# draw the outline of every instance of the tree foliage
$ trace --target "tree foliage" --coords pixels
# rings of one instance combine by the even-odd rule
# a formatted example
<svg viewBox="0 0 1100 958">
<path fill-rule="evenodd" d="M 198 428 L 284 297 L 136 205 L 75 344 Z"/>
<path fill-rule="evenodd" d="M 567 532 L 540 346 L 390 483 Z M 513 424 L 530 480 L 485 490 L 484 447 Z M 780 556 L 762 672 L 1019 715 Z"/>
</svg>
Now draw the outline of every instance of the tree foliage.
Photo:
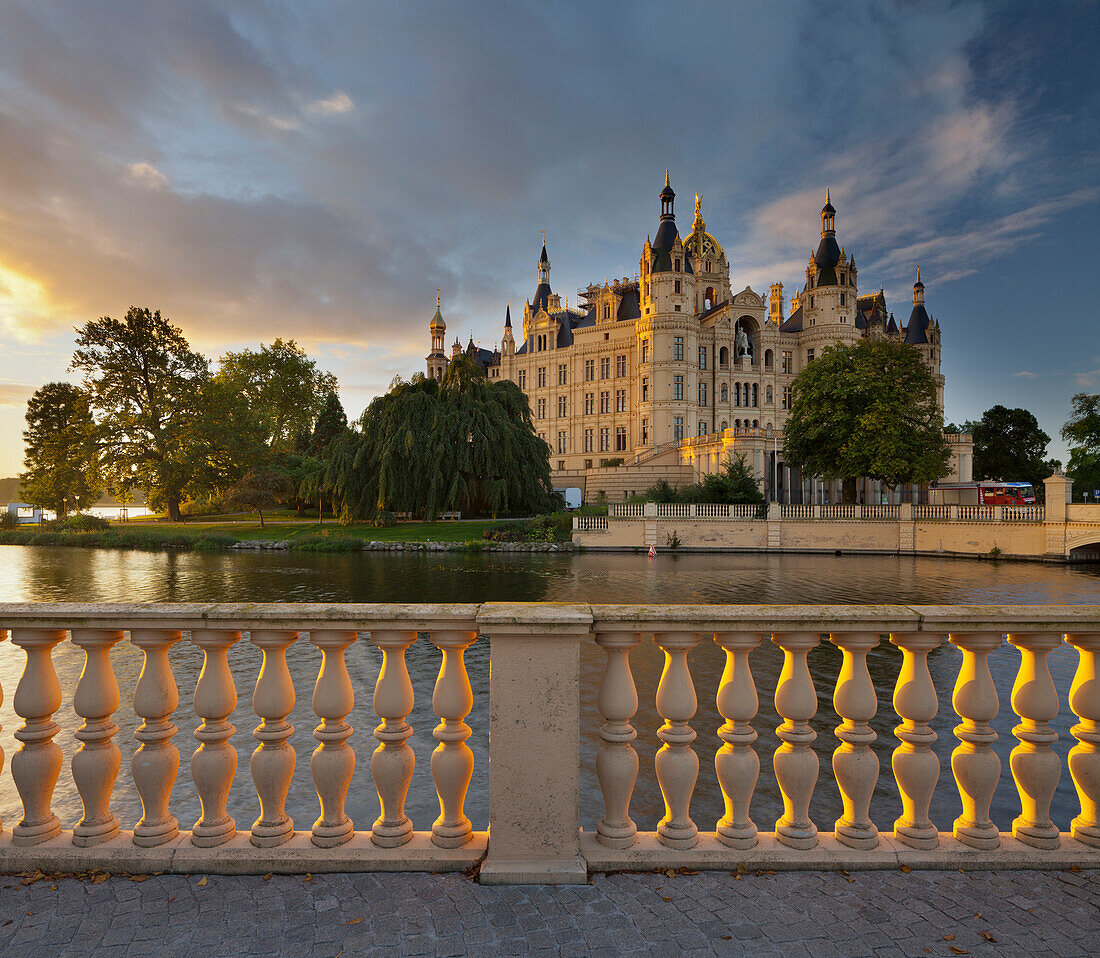
<svg viewBox="0 0 1100 958">
<path fill-rule="evenodd" d="M 792 385 L 792 408 L 785 427 L 786 458 L 806 475 L 831 480 L 877 479 L 887 485 L 929 482 L 947 475 L 950 452 L 943 436 L 943 419 L 936 400 L 936 382 L 917 350 L 891 340 L 863 340 L 853 345 L 826 346 L 819 358 L 802 369 Z"/>
<path fill-rule="evenodd" d="M 147 308 L 131 307 L 122 321 L 106 316 L 79 327 L 72 368 L 81 371 L 103 438 L 103 463 L 109 489 L 126 500 L 134 489 L 142 489 L 150 508 L 166 507 L 171 520 L 180 519 L 179 502 L 196 474 L 197 437 L 204 431 L 203 392 L 209 377 L 208 361 L 190 348 L 180 329 Z"/>
<path fill-rule="evenodd" d="M 255 420 L 270 449 L 277 452 L 292 450 L 296 436 L 302 433 L 309 434 L 336 388 L 336 378 L 333 374 L 321 371 L 313 360 L 292 340 L 276 339 L 270 346 L 261 344 L 260 349 L 226 353 L 220 360 L 216 378 L 230 386 L 233 392 L 241 396 Z"/>
<path fill-rule="evenodd" d="M 407 512 L 430 519 L 452 509 L 469 514 L 508 515 L 547 511 L 551 492 L 547 444 L 534 433 L 528 399 L 513 382 L 490 382 L 472 361 L 462 357 L 451 363 L 441 383 L 417 373 L 410 382 L 396 379 L 387 395 L 376 398 L 362 415 L 357 432 L 349 431 L 332 441 L 326 454 L 325 485 L 342 520 L 375 518 L 384 511 Z"/>
<path fill-rule="evenodd" d="M 1042 496 L 1043 480 L 1048 474 L 1045 458 L 1050 437 L 1041 429 L 1035 416 L 1027 410 L 996 405 L 986 411 L 973 429 L 974 452 L 973 457 L 973 475 L 975 480 L 996 479 L 1007 481 L 1029 481 L 1040 496 Z"/>
<path fill-rule="evenodd" d="M 723 468 L 716 473 L 703 476 L 699 482 L 677 490 L 663 479 L 647 489 L 644 495 L 644 501 L 663 503 L 681 502 L 688 503 L 757 504 L 765 502 L 759 484 L 744 454 L 728 456 Z"/>
<path fill-rule="evenodd" d="M 87 393 L 75 385 L 65 382 L 52 382 L 40 387 L 28 401 L 26 415 L 27 426 L 24 431 L 26 472 L 21 476 L 21 495 L 34 505 L 53 511 L 62 519 L 69 511 L 87 508 L 96 502 L 104 487 L 100 464 L 97 429 L 92 414 Z"/>
<path fill-rule="evenodd" d="M 331 442 L 344 433 L 347 427 L 347 416 L 336 392 L 332 391 L 327 396 L 314 424 L 307 451 L 314 456 L 322 454 Z"/>
<path fill-rule="evenodd" d="M 1073 396 L 1071 402 L 1071 414 L 1061 431 L 1062 438 L 1070 444 L 1070 456 L 1065 473 L 1074 480 L 1074 497 L 1082 500 L 1086 491 L 1091 495 L 1095 490 L 1100 489 L 1100 394 L 1079 393 Z"/>
<path fill-rule="evenodd" d="M 226 501 L 231 507 L 242 508 L 256 512 L 259 518 L 260 527 L 264 528 L 263 511 L 272 509 L 285 498 L 294 494 L 296 488 L 286 474 L 280 471 L 262 468 L 249 470 L 229 490 Z"/>
</svg>

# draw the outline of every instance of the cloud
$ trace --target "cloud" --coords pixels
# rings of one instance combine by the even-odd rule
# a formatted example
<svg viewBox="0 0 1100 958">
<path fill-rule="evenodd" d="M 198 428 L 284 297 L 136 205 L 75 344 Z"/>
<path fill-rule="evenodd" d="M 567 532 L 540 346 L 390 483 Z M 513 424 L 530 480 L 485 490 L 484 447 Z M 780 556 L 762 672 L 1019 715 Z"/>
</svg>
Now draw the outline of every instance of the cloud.
<svg viewBox="0 0 1100 958">
<path fill-rule="evenodd" d="M 1031 371 L 1021 370 L 1011 373 L 1011 376 L 1015 378 L 1029 379 L 1035 379 L 1040 378 L 1040 374 Z"/>
<path fill-rule="evenodd" d="M 37 387 L 25 384 L 0 382 L 0 407 L 23 407 Z"/>
<path fill-rule="evenodd" d="M 168 177 L 151 164 L 146 162 L 138 162 L 130 165 L 127 169 L 128 174 L 132 180 L 149 189 L 165 189 L 169 184 Z"/>
<path fill-rule="evenodd" d="M 355 105 L 350 96 L 342 90 L 338 90 L 327 98 L 315 100 L 307 104 L 306 108 L 307 112 L 323 115 L 332 115 L 345 113 L 353 110 Z"/>
</svg>

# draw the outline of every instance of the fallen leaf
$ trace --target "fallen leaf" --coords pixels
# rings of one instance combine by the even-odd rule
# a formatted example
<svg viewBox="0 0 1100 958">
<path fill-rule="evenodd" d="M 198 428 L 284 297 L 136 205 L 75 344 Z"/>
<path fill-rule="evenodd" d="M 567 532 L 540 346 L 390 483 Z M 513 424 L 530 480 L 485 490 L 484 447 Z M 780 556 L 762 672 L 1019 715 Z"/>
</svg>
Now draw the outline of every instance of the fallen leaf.
<svg viewBox="0 0 1100 958">
<path fill-rule="evenodd" d="M 175 898 L 178 896 L 173 895 L 167 900 L 169 904 L 170 903 L 177 899 Z"/>
<path fill-rule="evenodd" d="M 1083 869 L 1078 865 L 1074 865 L 1069 868 L 1070 872 L 1074 873 L 1078 873 Z"/>
<path fill-rule="evenodd" d="M 268 881 L 272 879 L 273 878 L 273 874 L 274 873 L 270 872 L 263 875 L 263 879 L 264 881 Z"/>
<path fill-rule="evenodd" d="M 13 923 L 14 919 L 9 919 L 2 923 L 4 927 Z"/>
<path fill-rule="evenodd" d="M 302 878 L 303 883 L 309 883 L 313 881 L 313 877 L 311 873 L 307 873 L 303 879 Z"/>
<path fill-rule="evenodd" d="M 731 935 L 727 935 L 723 936 L 720 936 L 722 941 L 723 940 L 729 940 L 733 939 Z"/>
<path fill-rule="evenodd" d="M 204 875 L 197 883 L 197 887 L 205 887 L 208 883 L 208 879 Z"/>
<path fill-rule="evenodd" d="M 132 882 L 143 882 L 149 879 L 150 875 L 146 874 L 140 874 L 136 875 L 131 875 L 129 880 Z"/>
<path fill-rule="evenodd" d="M 955 934 L 950 934 L 952 935 L 947 935 L 943 936 L 943 940 L 946 941 L 953 941 L 955 938 Z"/>
<path fill-rule="evenodd" d="M 363 920 L 363 918 L 356 918 L 344 922 L 345 925 L 355 925 L 361 923 Z"/>
<path fill-rule="evenodd" d="M 993 943 L 997 943 L 997 940 L 991 933 L 987 932 L 980 932 L 981 936 L 986 940 Z"/>
<path fill-rule="evenodd" d="M 664 902 L 668 902 L 672 901 L 672 897 L 666 897 L 662 896 Z"/>
<path fill-rule="evenodd" d="M 976 919 L 981 919 L 983 916 L 981 912 L 977 912 L 975 916 Z"/>
<path fill-rule="evenodd" d="M 899 869 L 904 873 L 909 873 L 911 870 L 910 866 L 906 864 L 902 864 Z"/>
<path fill-rule="evenodd" d="M 748 869 L 744 863 L 738 863 L 736 866 L 736 871 L 738 875 L 743 875 L 747 873 Z"/>
<path fill-rule="evenodd" d="M 106 872 L 98 872 L 92 874 L 91 879 L 92 884 L 99 884 L 104 882 L 110 878 L 110 874 Z"/>
<path fill-rule="evenodd" d="M 949 946 L 950 950 L 953 954 L 962 955 L 967 955 L 971 953 L 964 949 L 959 948 L 953 945 Z"/>
<path fill-rule="evenodd" d="M 670 878 L 675 877 L 675 871 L 670 868 L 665 870 L 665 875 Z"/>
<path fill-rule="evenodd" d="M 54 884 L 50 886 L 50 890 L 52 891 L 56 891 L 58 886 Z"/>
<path fill-rule="evenodd" d="M 846 870 L 842 869 L 839 872 L 840 875 L 847 877 L 850 873 Z"/>
</svg>

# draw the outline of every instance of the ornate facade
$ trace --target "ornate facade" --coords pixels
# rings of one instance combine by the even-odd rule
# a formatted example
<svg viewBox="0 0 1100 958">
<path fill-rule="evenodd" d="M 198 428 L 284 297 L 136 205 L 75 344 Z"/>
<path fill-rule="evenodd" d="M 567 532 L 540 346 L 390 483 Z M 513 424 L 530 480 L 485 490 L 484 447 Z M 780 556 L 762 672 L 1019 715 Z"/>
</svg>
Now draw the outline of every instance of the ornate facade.
<svg viewBox="0 0 1100 958">
<path fill-rule="evenodd" d="M 940 408 L 943 404 L 939 323 L 928 316 L 918 269 L 909 321 L 899 326 L 888 306 L 882 289 L 860 296 L 855 258 L 836 242 L 835 211 L 827 191 L 817 249 L 810 255 L 801 289 L 796 289 L 787 317 L 782 283 L 773 283 L 766 298 L 747 286 L 734 293 L 731 265 L 721 244 L 706 228 L 697 194 L 691 233 L 682 239 L 676 225 L 673 192 L 666 173 L 656 234 L 644 242 L 636 276 L 590 285 L 579 293 L 580 308 L 565 307 L 550 285 L 550 260 L 544 243 L 538 265 L 538 286 L 522 312 L 522 341 L 517 347 L 508 306 L 499 350 L 465 348 L 491 377 L 514 380 L 529 397 L 537 431 L 551 448 L 550 464 L 555 473 L 575 473 L 596 468 L 608 460 L 648 461 L 690 438 L 755 428 L 767 436 L 785 425 L 795 375 L 828 345 L 871 337 L 897 338 L 920 350 L 938 382 Z M 430 329 L 434 348 L 428 358 L 428 375 L 441 377 L 447 361 L 442 348 L 445 327 L 437 305 Z M 451 355 L 464 351 L 456 340 Z"/>
</svg>

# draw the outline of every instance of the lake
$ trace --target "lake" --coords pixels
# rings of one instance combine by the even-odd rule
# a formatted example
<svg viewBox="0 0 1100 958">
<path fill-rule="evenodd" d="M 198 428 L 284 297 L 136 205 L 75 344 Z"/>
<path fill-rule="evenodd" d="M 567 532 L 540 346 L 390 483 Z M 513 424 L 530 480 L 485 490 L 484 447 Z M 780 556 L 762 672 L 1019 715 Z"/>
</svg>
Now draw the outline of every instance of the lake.
<svg viewBox="0 0 1100 958">
<path fill-rule="evenodd" d="M 1100 567 L 919 557 L 695 554 L 670 555 L 479 553 L 372 553 L 325 555 L 291 552 L 233 553 L 176 553 L 0 546 L 0 601 L 155 602 L 447 602 L 526 601 L 721 604 L 774 603 L 1026 604 L 1095 603 L 1100 597 Z M 700 702 L 692 724 L 699 734 L 700 776 L 691 811 L 701 829 L 712 829 L 723 807 L 712 763 L 721 719 L 713 703 L 724 661 L 719 649 L 705 640 L 688 657 Z M 376 720 L 370 704 L 381 655 L 363 639 L 350 647 L 347 658 L 356 694 L 352 739 L 358 759 L 347 807 L 358 828 L 368 830 L 379 809 L 368 766 Z M 417 765 L 407 807 L 417 829 L 429 829 L 438 812 L 428 761 L 434 742 L 431 692 L 440 659 L 438 651 L 422 638 L 407 653 L 417 701 L 410 719 Z M 631 656 L 640 700 L 637 747 L 642 764 L 631 812 L 642 830 L 652 830 L 664 812 L 652 765 L 660 722 L 653 703 L 663 657 L 651 642 L 643 642 Z M 298 763 L 288 805 L 298 828 L 309 829 L 319 812 L 308 767 L 316 719 L 309 706 L 320 654 L 302 638 L 287 654 L 299 701 L 291 717 Z M 810 813 L 820 828 L 829 831 L 842 806 L 829 766 L 838 721 L 830 700 L 842 656 L 827 642 L 809 655 L 820 704 L 814 725 L 822 768 Z M 779 719 L 771 703 L 783 659 L 769 641 L 751 655 L 762 707 L 755 721 L 762 771 L 752 813 L 760 829 L 770 831 L 782 805 L 770 766 Z M 240 761 L 229 806 L 240 828 L 248 829 L 259 811 L 247 765 L 256 724 L 250 702 L 261 653 L 243 640 L 230 653 L 240 704 L 232 718 Z M 883 763 L 871 815 L 882 830 L 890 830 L 900 806 L 889 764 L 897 721 L 890 700 L 902 656 L 888 644 L 869 654 L 869 666 L 879 694 L 875 749 Z M 175 742 L 183 758 L 173 797 L 173 811 L 187 829 L 200 815 L 188 765 L 196 720 L 190 702 L 203 657 L 185 641 L 171 653 L 180 694 Z M 931 654 L 929 664 L 941 701 L 935 721 L 942 775 L 932 808 L 932 820 L 945 831 L 960 810 L 948 764 L 956 719 L 949 698 L 962 655 L 950 645 Z M 115 717 L 123 763 L 112 806 L 126 828 L 140 818 L 140 803 L 128 776 L 136 723 L 130 704 L 142 661 L 140 652 L 125 641 L 112 654 L 124 704 Z M 57 740 L 67 759 L 55 795 L 55 810 L 68 828 L 80 817 L 80 803 L 67 766 L 77 744 L 72 699 L 83 662 L 82 651 L 65 642 L 53 654 L 63 691 Z M 594 704 L 605 655 L 593 643 L 582 645 L 582 822 L 589 828 L 603 812 L 594 766 L 599 718 Z M 1020 810 L 1008 763 L 1015 720 L 1008 701 L 1020 654 L 1007 644 L 989 660 L 1002 702 L 995 723 L 1003 769 L 991 813 L 1003 831 Z M 476 702 L 469 720 L 476 763 L 466 810 L 477 828 L 486 824 L 488 644 L 478 641 L 466 654 Z M 12 736 L 20 721 L 11 704 L 25 656 L 7 641 L 0 645 L 1 744 L 8 758 L 0 778 L 0 814 L 7 829 L 19 819 L 20 805 L 10 774 L 10 757 L 19 745 Z M 1064 762 L 1075 718 L 1064 704 L 1078 655 L 1067 647 L 1050 654 L 1050 665 L 1064 705 L 1053 726 L 1062 736 L 1054 748 Z M 1052 806 L 1055 823 L 1065 831 L 1078 802 L 1065 768 Z"/>
</svg>

